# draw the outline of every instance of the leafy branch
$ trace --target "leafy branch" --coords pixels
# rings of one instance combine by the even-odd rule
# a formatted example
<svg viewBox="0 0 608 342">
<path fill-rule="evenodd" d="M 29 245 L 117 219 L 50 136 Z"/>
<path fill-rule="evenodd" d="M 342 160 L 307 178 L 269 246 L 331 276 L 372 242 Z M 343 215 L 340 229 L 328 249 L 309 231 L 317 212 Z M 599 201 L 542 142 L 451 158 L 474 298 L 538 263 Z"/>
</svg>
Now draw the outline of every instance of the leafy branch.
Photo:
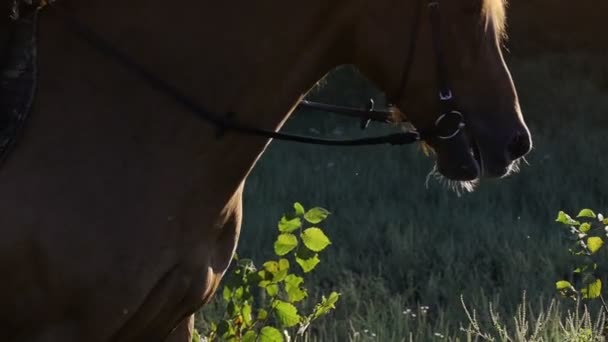
<svg viewBox="0 0 608 342">
<path fill-rule="evenodd" d="M 577 261 L 572 271 L 577 277 L 577 281 L 573 283 L 567 280 L 560 280 L 556 282 L 556 289 L 562 296 L 570 298 L 574 300 L 585 299 L 601 299 L 604 308 L 608 313 L 608 307 L 605 302 L 602 293 L 603 285 L 600 272 L 598 265 L 601 265 L 600 251 L 604 250 L 605 239 L 608 234 L 608 219 L 604 218 L 602 214 L 596 214 L 592 209 L 582 209 L 575 218 L 560 210 L 556 221 L 567 227 L 570 234 L 570 238 L 572 245 L 569 249 L 570 253 Z"/>
<path fill-rule="evenodd" d="M 320 262 L 319 254 L 332 243 L 319 225 L 331 214 L 325 209 L 318 207 L 307 210 L 299 203 L 294 203 L 294 214 L 282 216 L 277 225 L 278 234 L 273 247 L 277 259 L 266 261 L 259 270 L 251 259 L 239 259 L 238 255 L 234 255 L 234 267 L 225 277 L 225 283 L 222 293 L 222 298 L 227 308 L 224 318 L 218 322 L 212 322 L 204 337 L 194 337 L 199 339 L 212 341 L 271 342 L 296 341 L 303 336 L 313 322 L 333 310 L 340 296 L 338 292 L 332 292 L 313 307 L 311 311 L 305 314 L 302 303 L 308 296 L 308 290 L 304 285 L 304 276 L 314 270 Z"/>
</svg>

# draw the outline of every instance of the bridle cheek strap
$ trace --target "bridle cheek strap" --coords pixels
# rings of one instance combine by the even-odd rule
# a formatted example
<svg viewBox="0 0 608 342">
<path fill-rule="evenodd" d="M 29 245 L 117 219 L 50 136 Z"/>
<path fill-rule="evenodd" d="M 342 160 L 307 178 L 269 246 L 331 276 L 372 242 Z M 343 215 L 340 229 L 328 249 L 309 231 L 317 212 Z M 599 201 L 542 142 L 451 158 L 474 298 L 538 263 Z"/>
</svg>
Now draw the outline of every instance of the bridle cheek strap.
<svg viewBox="0 0 608 342">
<path fill-rule="evenodd" d="M 440 140 L 449 140 L 457 136 L 466 126 L 463 114 L 456 109 L 453 92 L 448 81 L 448 70 L 441 37 L 441 22 L 439 8 L 439 0 L 428 0 L 427 5 L 429 13 L 429 19 L 431 31 L 432 44 L 435 56 L 436 66 L 436 73 L 438 92 L 437 96 L 440 113 L 433 125 L 418 130 L 422 140 L 436 138 Z M 415 55 L 416 43 L 419 35 L 420 19 L 423 10 L 422 5 L 425 1 L 421 0 L 417 2 L 415 21 L 411 31 L 410 44 L 403 69 L 401 83 L 396 95 L 392 95 L 392 99 L 399 99 L 404 102 L 403 94 L 405 94 Z"/>
</svg>

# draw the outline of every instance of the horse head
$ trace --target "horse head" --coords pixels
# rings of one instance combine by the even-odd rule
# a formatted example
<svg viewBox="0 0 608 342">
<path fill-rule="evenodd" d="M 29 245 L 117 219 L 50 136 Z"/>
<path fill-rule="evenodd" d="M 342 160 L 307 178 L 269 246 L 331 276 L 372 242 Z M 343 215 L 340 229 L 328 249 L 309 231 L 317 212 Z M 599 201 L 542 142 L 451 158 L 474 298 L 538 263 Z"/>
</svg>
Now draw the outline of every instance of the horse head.
<svg viewBox="0 0 608 342">
<path fill-rule="evenodd" d="M 391 101 L 418 130 L 429 133 L 422 137 L 436 156 L 436 173 L 467 188 L 480 178 L 503 177 L 516 170 L 519 162 L 532 148 L 531 136 L 522 116 L 515 87 L 501 50 L 505 23 L 505 0 L 417 1 L 395 1 L 369 2 L 365 17 L 358 28 L 354 63 L 373 81 L 388 94 Z M 410 37 L 409 44 L 404 37 Z"/>
</svg>

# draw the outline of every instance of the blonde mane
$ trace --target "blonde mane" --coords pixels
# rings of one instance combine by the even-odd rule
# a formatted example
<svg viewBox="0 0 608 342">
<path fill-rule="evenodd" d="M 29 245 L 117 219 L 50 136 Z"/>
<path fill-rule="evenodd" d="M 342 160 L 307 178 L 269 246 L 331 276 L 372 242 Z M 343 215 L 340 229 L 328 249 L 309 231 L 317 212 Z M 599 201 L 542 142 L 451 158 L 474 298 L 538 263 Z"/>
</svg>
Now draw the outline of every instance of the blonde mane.
<svg viewBox="0 0 608 342">
<path fill-rule="evenodd" d="M 483 9 L 483 13 L 485 17 L 488 24 L 494 25 L 494 28 L 497 35 L 504 38 L 506 37 L 506 12 L 507 0 L 484 0 Z"/>
</svg>

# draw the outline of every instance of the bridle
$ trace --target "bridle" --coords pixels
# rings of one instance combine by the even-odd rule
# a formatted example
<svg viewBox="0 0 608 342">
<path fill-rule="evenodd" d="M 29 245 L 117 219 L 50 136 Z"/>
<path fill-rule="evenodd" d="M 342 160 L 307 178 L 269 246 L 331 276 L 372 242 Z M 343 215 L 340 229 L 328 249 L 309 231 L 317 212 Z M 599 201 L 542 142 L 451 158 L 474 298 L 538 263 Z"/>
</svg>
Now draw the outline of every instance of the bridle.
<svg viewBox="0 0 608 342">
<path fill-rule="evenodd" d="M 77 35 L 100 52 L 116 61 L 146 82 L 150 86 L 165 94 L 201 119 L 218 127 L 218 137 L 223 136 L 226 131 L 233 131 L 242 134 L 274 139 L 320 145 L 349 146 L 375 145 L 382 144 L 401 145 L 429 139 L 449 140 L 459 135 L 465 126 L 463 115 L 455 109 L 452 91 L 447 81 L 447 70 L 440 37 L 439 0 L 419 0 L 412 26 L 410 42 L 401 78 L 401 84 L 397 92 L 390 97 L 394 100 L 404 100 L 399 96 L 405 93 L 413 63 L 420 26 L 423 3 L 427 2 L 434 49 L 436 56 L 436 63 L 439 91 L 440 114 L 431 126 L 416 130 L 360 139 L 340 140 L 325 139 L 282 133 L 260 128 L 237 122 L 235 113 L 220 115 L 207 110 L 168 81 L 162 79 L 106 40 L 90 28 L 59 8 L 50 10 L 62 18 Z M 326 111 L 361 119 L 361 129 L 367 128 L 369 121 L 390 122 L 393 115 L 392 109 L 376 110 L 372 99 L 367 108 L 357 108 L 324 104 L 305 100 L 300 102 L 297 108 L 306 108 Z M 21 10 L 21 15 L 27 15 L 37 11 L 52 0 L 14 0 L 14 9 Z"/>
<path fill-rule="evenodd" d="M 441 36 L 441 25 L 439 9 L 439 0 L 426 0 L 427 5 L 429 12 L 429 17 L 433 47 L 435 55 L 439 105 L 440 113 L 432 126 L 418 131 L 422 138 L 436 138 L 440 140 L 449 140 L 456 137 L 465 128 L 464 118 L 461 112 L 455 109 L 456 108 L 452 91 L 448 81 L 448 74 Z M 396 93 L 391 95 L 391 103 L 396 103 L 397 101 L 404 102 L 402 95 L 407 93 L 406 89 L 409 81 L 415 56 L 417 42 L 421 25 L 420 21 L 422 13 L 423 1 L 417 1 L 416 15 L 412 25 L 410 41 L 401 78 L 401 83 Z"/>
<path fill-rule="evenodd" d="M 439 13 L 439 0 L 419 0 L 415 9 L 415 14 L 410 33 L 410 38 L 404 65 L 402 69 L 401 82 L 395 93 L 390 94 L 389 103 L 405 102 L 403 96 L 406 91 L 415 58 L 416 47 L 419 34 L 424 2 L 428 7 L 430 24 L 436 63 L 436 68 L 440 114 L 435 120 L 432 126 L 412 132 L 418 135 L 418 140 L 422 140 L 435 138 L 441 140 L 450 140 L 458 136 L 466 126 L 461 112 L 456 110 L 453 93 L 448 82 L 446 60 L 442 47 L 441 36 L 441 29 Z M 393 114 L 391 110 L 375 110 L 374 101 L 370 99 L 368 106 L 364 109 L 324 104 L 305 100 L 300 103 L 300 107 L 322 110 L 361 118 L 361 129 L 366 128 L 371 121 L 389 122 Z"/>
</svg>

